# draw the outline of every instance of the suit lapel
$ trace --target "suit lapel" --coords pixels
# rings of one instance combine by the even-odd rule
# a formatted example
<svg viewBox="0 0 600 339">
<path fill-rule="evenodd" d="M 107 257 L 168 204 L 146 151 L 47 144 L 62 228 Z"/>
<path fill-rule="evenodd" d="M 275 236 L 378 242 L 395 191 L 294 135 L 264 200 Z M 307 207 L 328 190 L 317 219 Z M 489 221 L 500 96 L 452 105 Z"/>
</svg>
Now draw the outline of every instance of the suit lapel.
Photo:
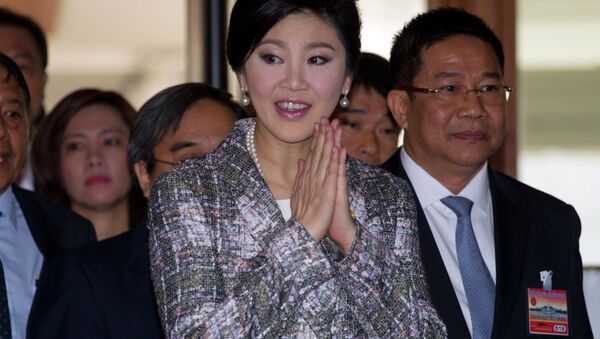
<svg viewBox="0 0 600 339">
<path fill-rule="evenodd" d="M 384 164 L 384 168 L 388 169 L 394 174 L 406 180 L 410 185 L 417 203 L 417 222 L 419 233 L 419 239 L 421 256 L 424 267 L 432 302 L 438 313 L 446 325 L 449 338 L 469 338 L 470 334 L 462 313 L 460 306 L 436 243 L 434 237 L 424 213 L 423 209 L 414 192 L 414 188 L 407 175 L 400 160 L 400 148 L 394 156 Z"/>
<path fill-rule="evenodd" d="M 493 205 L 496 267 L 496 294 L 493 338 L 503 338 L 512 316 L 519 293 L 522 286 L 524 269 L 527 257 L 527 246 L 529 239 L 529 225 L 527 212 L 519 204 L 520 198 L 519 194 L 508 186 L 500 175 L 488 168 Z"/>
<path fill-rule="evenodd" d="M 226 189 L 232 192 L 232 196 L 236 197 L 236 203 L 238 211 L 234 224 L 246 230 L 238 234 L 249 239 L 242 239 L 242 244 L 255 244 L 254 249 L 247 253 L 251 257 L 265 248 L 272 237 L 279 229 L 285 226 L 285 221 L 274 198 L 245 146 L 245 133 L 254 124 L 250 118 L 237 123 L 231 135 L 224 144 L 222 148 L 228 151 L 215 155 L 221 158 L 228 157 L 227 161 L 219 160 L 219 162 L 228 165 L 221 168 L 221 172 L 225 179 L 224 181 L 227 185 Z"/>
<path fill-rule="evenodd" d="M 50 227 L 53 227 L 43 220 L 43 213 L 40 214 L 39 207 L 34 200 L 32 194 L 14 185 L 12 187 L 13 191 L 22 211 L 27 224 L 34 240 L 38 248 L 44 257 L 55 253 L 58 247 L 56 243 L 52 243 L 49 239 L 58 239 L 58 236 L 52 236 L 51 233 L 58 231 Z"/>
</svg>

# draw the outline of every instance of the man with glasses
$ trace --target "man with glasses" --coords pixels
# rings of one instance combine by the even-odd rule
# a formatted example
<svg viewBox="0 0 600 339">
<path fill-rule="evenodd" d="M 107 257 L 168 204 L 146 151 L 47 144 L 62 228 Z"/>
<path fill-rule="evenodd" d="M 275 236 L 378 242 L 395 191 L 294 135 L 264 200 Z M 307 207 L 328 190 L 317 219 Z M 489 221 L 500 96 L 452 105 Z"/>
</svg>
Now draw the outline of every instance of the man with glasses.
<svg viewBox="0 0 600 339">
<path fill-rule="evenodd" d="M 417 213 L 421 252 L 433 303 L 447 327 L 449 338 L 524 338 L 530 335 L 567 335 L 573 338 L 592 338 L 582 291 L 582 266 L 578 246 L 581 222 L 572 206 L 491 169 L 486 161 L 502 146 L 506 132 L 507 103 L 511 90 L 504 82 L 504 55 L 500 41 L 483 20 L 462 10 L 450 8 L 442 8 L 421 14 L 408 23 L 396 37 L 390 59 L 394 88 L 388 96 L 388 104 L 396 121 L 405 131 L 404 145 L 383 166 L 393 173 L 410 181 L 419 203 Z"/>
<path fill-rule="evenodd" d="M 37 311 L 31 315 L 29 338 L 163 338 L 150 277 L 148 246 L 148 230 L 144 222 L 128 232 L 59 257 L 51 269 L 52 277 L 40 295 Z M 147 101 L 138 112 L 129 143 L 129 159 L 145 197 L 149 197 L 153 184 L 158 176 L 190 158 L 197 157 L 212 151 L 222 142 L 238 119 L 245 117 L 245 113 L 228 92 L 200 83 L 185 83 L 164 89 Z"/>
</svg>

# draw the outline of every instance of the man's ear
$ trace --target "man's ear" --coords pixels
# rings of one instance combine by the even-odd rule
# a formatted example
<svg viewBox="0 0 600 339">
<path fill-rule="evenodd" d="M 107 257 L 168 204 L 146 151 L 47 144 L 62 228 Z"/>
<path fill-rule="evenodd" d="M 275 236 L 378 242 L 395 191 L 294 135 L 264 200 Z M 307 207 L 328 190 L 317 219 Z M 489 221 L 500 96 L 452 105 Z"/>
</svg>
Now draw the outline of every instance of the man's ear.
<svg viewBox="0 0 600 339">
<path fill-rule="evenodd" d="M 388 93 L 387 100 L 388 106 L 393 117 L 397 124 L 403 129 L 408 129 L 408 112 L 410 104 L 410 98 L 407 92 L 403 90 L 393 89 Z"/>
<path fill-rule="evenodd" d="M 152 186 L 152 181 L 149 173 L 147 169 L 147 164 L 144 160 L 140 160 L 134 164 L 134 169 L 136 176 L 145 198 L 148 199 L 150 195 Z"/>
</svg>

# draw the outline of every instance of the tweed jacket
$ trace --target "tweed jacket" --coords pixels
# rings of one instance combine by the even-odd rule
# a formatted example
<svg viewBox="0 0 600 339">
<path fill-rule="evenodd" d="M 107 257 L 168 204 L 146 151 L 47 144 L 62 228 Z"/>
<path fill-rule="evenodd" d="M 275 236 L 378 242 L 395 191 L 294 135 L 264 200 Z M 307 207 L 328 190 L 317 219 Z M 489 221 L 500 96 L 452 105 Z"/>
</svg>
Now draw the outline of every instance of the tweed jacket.
<svg viewBox="0 0 600 339">
<path fill-rule="evenodd" d="M 161 176 L 154 186 L 150 201 L 149 238 L 151 268 L 160 318 L 167 337 L 259 337 L 263 338 L 290 337 L 345 338 L 351 337 L 442 338 L 446 336 L 445 327 L 430 302 L 419 251 L 414 197 L 405 181 L 354 159 L 349 159 L 347 165 L 350 204 L 358 227 L 356 240 L 345 258 L 329 239 L 316 243 L 295 218 L 285 221 L 274 199 L 245 146 L 245 134 L 254 123 L 254 119 L 245 119 L 236 123 L 231 133 L 216 150 L 200 158 L 190 160 Z"/>
</svg>

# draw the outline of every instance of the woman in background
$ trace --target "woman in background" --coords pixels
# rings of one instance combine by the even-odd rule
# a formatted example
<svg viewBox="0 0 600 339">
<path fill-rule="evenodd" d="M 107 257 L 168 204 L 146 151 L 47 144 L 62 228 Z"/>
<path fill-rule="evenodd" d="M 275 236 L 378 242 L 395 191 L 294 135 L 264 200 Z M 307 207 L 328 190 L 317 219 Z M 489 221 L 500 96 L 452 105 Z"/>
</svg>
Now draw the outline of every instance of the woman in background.
<svg viewBox="0 0 600 339">
<path fill-rule="evenodd" d="M 36 191 L 62 203 L 92 222 L 96 231 L 98 240 L 109 238 L 128 230 L 131 225 L 136 225 L 144 215 L 145 203 L 140 191 L 133 188 L 132 179 L 127 160 L 127 146 L 131 129 L 135 116 L 135 110 L 122 96 L 115 92 L 92 89 L 80 89 L 68 95 L 60 101 L 44 120 L 34 140 L 32 151 L 32 157 Z"/>
<path fill-rule="evenodd" d="M 429 302 L 417 241 L 416 214 L 414 200 L 406 183 L 376 168 L 346 157 L 345 150 L 341 146 L 341 129 L 337 121 L 329 123 L 328 119 L 343 95 L 348 92 L 360 49 L 360 20 L 355 0 L 237 0 L 232 11 L 227 42 L 227 55 L 244 94 L 242 104 L 252 103 L 257 117 L 237 122 L 231 133 L 217 149 L 203 157 L 186 161 L 177 170 L 164 173 L 155 184 L 150 201 L 149 226 L 150 260 L 159 313 L 167 337 L 224 337 L 228 338 L 249 337 L 416 337 L 437 338 L 446 336 L 444 327 Z"/>
</svg>

